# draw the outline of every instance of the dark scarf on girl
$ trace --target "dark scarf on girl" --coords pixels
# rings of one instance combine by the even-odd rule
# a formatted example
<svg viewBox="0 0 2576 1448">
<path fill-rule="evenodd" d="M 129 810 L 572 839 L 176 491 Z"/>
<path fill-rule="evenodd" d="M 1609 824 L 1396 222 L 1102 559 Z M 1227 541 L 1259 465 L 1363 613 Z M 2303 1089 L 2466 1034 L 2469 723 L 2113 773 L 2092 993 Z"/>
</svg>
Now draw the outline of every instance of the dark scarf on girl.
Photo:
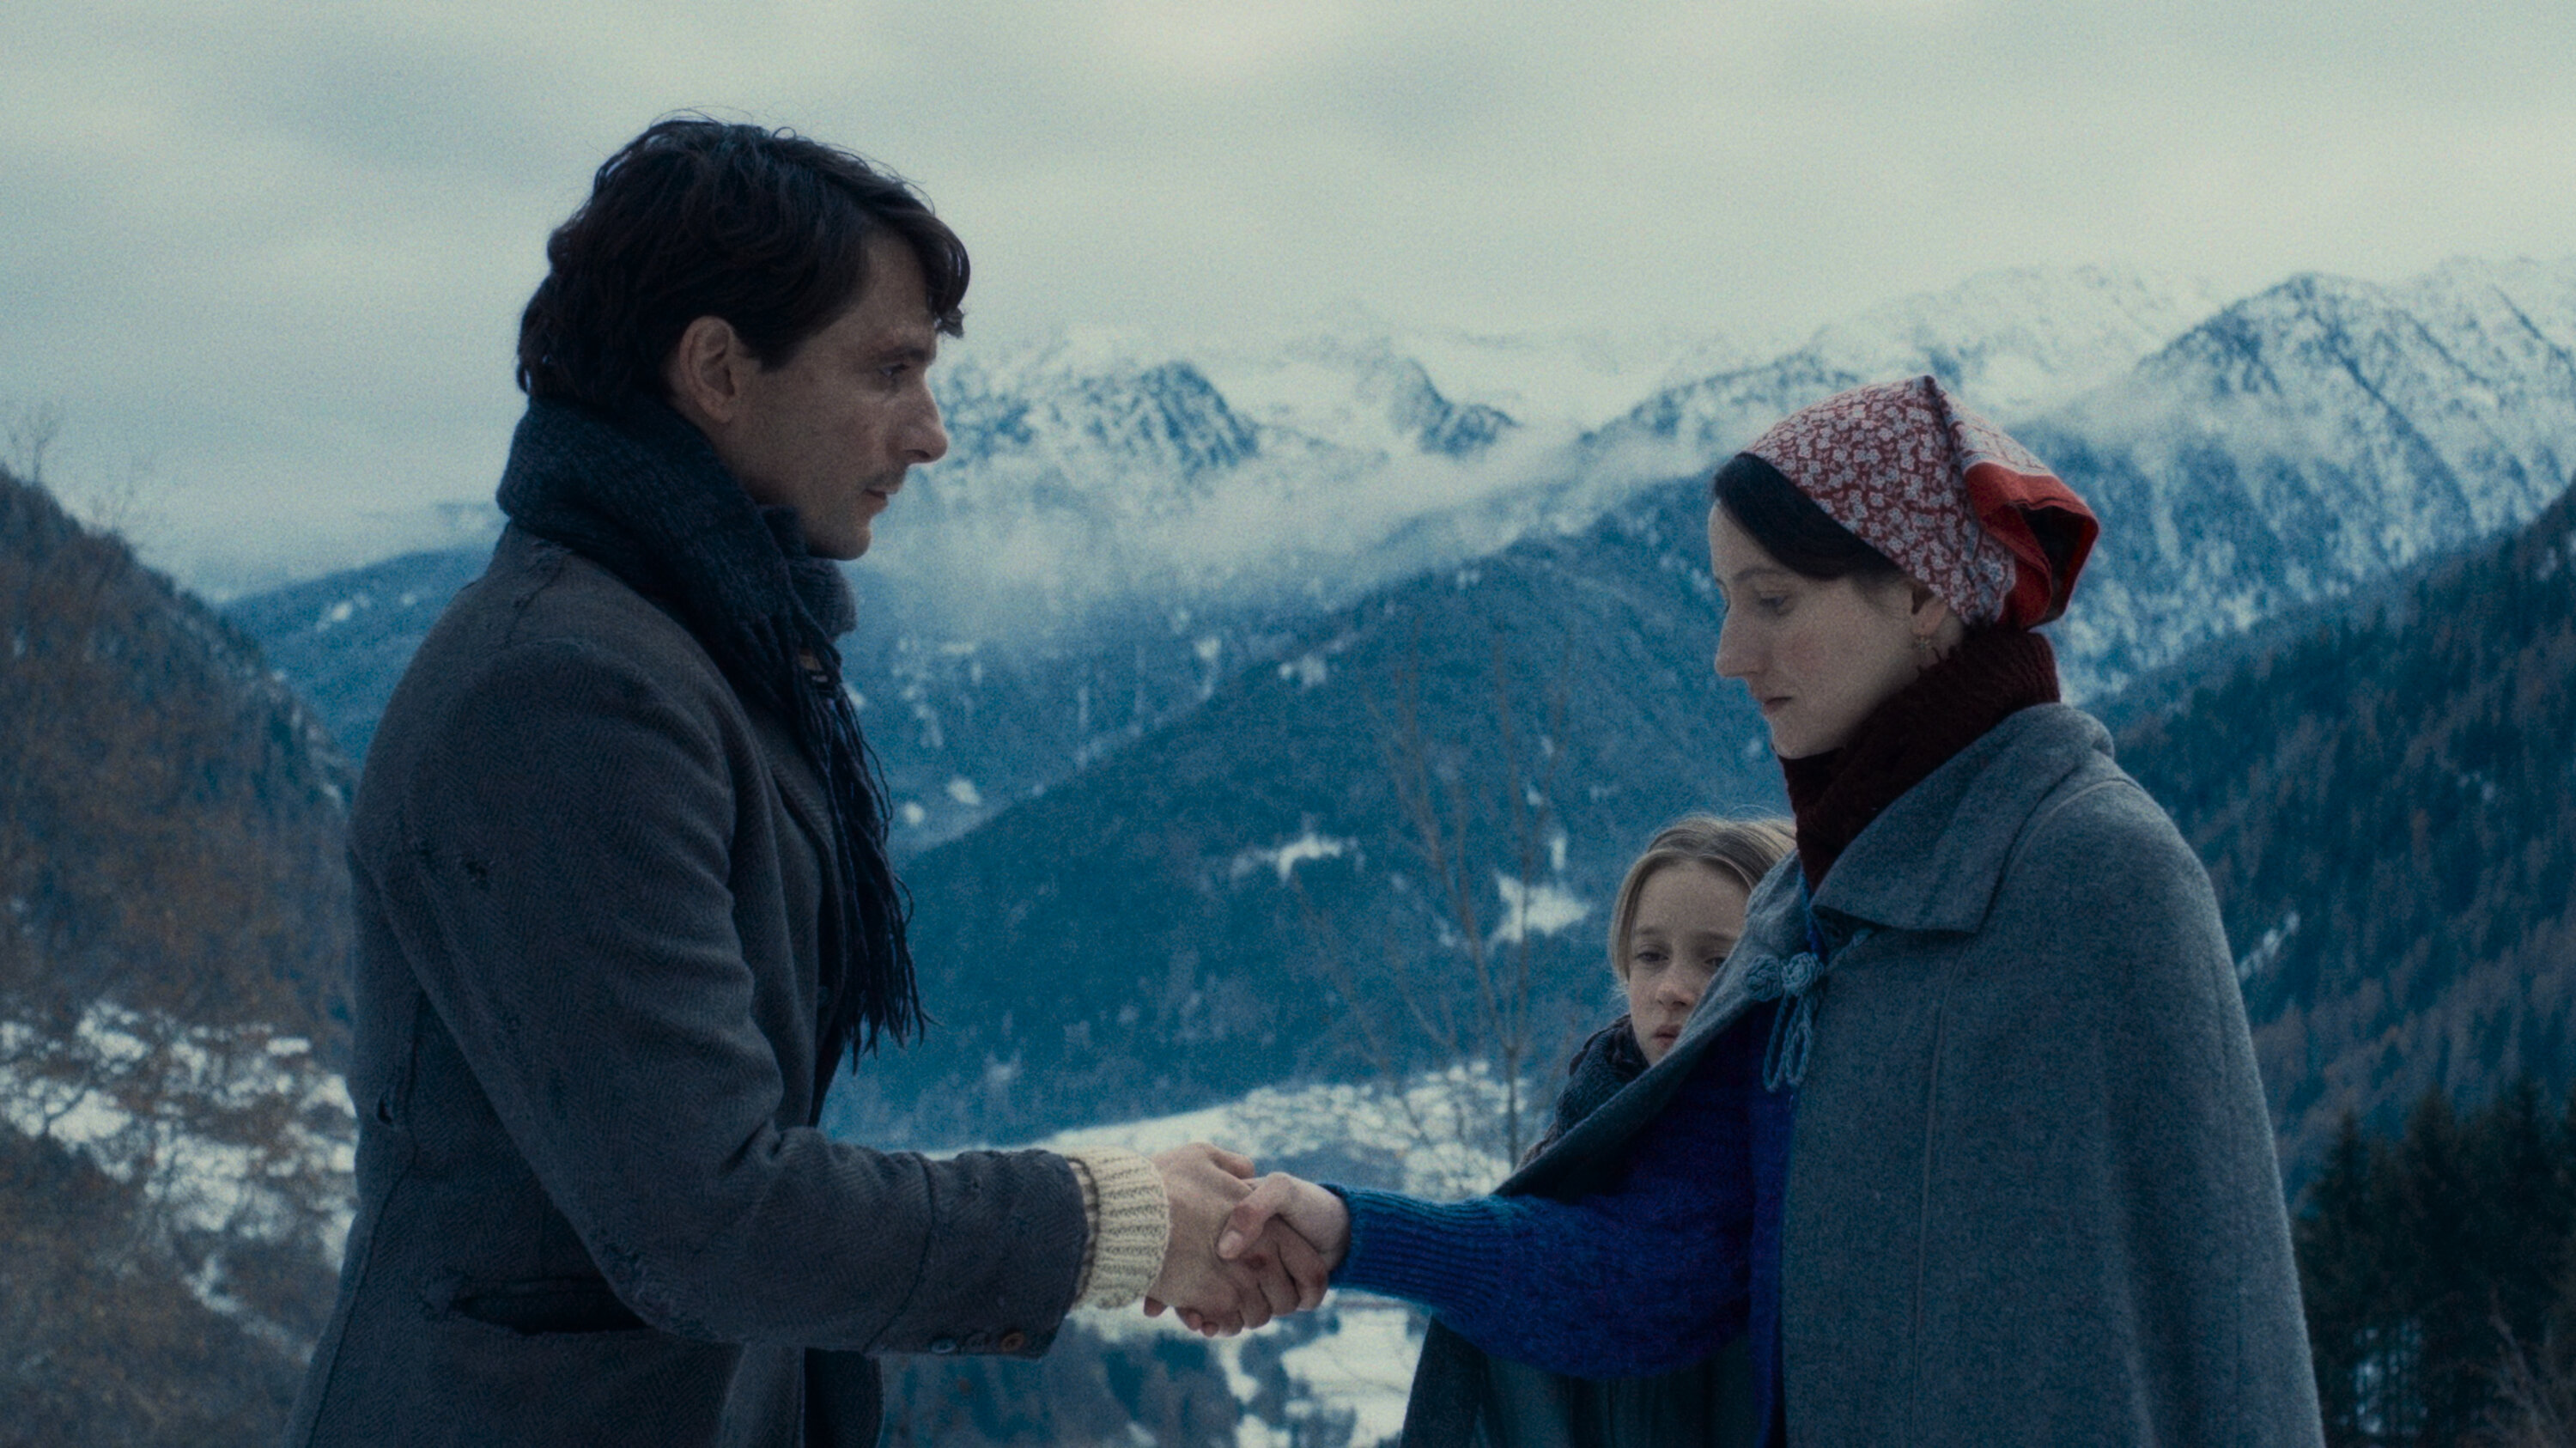
<svg viewBox="0 0 2576 1448">
<path fill-rule="evenodd" d="M 902 1043 L 925 1023 L 906 937 L 908 902 L 887 858 L 882 790 L 841 677 L 834 639 L 855 626 L 855 606 L 846 581 L 832 562 L 808 555 L 792 509 L 759 507 L 737 483 L 700 430 L 662 402 L 639 400 L 613 415 L 570 403 L 533 400 L 516 432 L 497 500 L 514 524 L 602 565 L 638 592 L 670 603 L 742 699 L 784 720 L 827 785 L 837 878 L 822 951 L 814 1109 L 817 1113 L 843 1055 L 873 1047 L 882 1033 Z"/>
<path fill-rule="evenodd" d="M 1561 1089 L 1548 1128 L 1521 1158 L 1524 1163 L 1532 1160 L 1646 1070 L 1648 1065 L 1629 1016 L 1625 1014 L 1592 1035 L 1568 1064 L 1566 1082 Z"/>
<path fill-rule="evenodd" d="M 2011 714 L 2061 697 L 2053 653 L 2045 637 L 2022 629 L 1998 626 L 1971 629 L 1957 649 L 1867 715 L 1840 750 L 1781 762 L 1796 821 L 1796 841 L 1803 872 L 1811 892 L 1819 887 L 1838 856 L 1885 808 Z"/>
</svg>

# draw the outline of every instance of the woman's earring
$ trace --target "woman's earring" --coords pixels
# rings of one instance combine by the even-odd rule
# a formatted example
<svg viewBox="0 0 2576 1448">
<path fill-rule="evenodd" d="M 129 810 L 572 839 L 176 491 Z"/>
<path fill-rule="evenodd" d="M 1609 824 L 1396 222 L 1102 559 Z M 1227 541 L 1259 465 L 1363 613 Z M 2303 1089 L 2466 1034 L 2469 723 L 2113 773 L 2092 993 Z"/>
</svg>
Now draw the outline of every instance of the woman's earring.
<svg viewBox="0 0 2576 1448">
<path fill-rule="evenodd" d="M 1928 635 L 1917 634 L 1913 638 L 1914 648 L 1922 667 L 1928 668 L 1938 662 L 1933 641 Z"/>
</svg>

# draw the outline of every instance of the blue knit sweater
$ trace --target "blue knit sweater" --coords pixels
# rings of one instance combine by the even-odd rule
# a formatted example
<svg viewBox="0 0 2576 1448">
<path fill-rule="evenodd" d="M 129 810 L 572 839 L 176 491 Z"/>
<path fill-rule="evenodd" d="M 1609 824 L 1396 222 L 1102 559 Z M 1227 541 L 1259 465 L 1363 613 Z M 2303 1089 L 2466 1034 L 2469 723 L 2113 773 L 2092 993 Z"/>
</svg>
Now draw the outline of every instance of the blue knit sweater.
<svg viewBox="0 0 2576 1448">
<path fill-rule="evenodd" d="M 1332 1282 L 1419 1303 L 1479 1348 L 1545 1369 L 1598 1380 L 1667 1372 L 1702 1359 L 1740 1333 L 1751 1330 L 1758 1422 L 1777 1423 L 1781 1228 L 1795 1092 L 1766 1093 L 1760 1079 L 1774 1008 L 1750 1010 L 1715 1043 L 1602 1191 L 1573 1200 L 1492 1196 L 1441 1205 L 1386 1192 L 1339 1188 L 1351 1211 L 1351 1246 Z"/>
</svg>

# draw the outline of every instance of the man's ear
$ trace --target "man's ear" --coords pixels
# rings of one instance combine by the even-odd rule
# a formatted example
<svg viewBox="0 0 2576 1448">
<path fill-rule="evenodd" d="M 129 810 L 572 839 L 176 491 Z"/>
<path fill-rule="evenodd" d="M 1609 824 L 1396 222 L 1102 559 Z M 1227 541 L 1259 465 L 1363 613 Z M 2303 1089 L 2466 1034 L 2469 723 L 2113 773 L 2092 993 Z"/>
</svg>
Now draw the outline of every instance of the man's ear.
<svg viewBox="0 0 2576 1448">
<path fill-rule="evenodd" d="M 666 361 L 664 381 L 674 408 L 702 428 L 731 422 L 740 405 L 748 372 L 759 365 L 727 320 L 707 314 L 693 319 L 684 329 Z"/>
</svg>

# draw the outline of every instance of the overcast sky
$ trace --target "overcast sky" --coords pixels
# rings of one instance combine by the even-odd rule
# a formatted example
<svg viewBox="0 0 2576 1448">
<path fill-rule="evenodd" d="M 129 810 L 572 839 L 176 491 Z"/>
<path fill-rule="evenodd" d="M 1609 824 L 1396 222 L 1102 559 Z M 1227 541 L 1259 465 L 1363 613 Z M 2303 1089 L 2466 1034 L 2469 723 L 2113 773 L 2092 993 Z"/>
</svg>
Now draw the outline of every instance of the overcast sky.
<svg viewBox="0 0 2576 1448">
<path fill-rule="evenodd" d="M 283 538 L 311 526 L 310 572 L 368 545 L 350 519 L 489 495 L 519 401 L 508 379 L 517 308 L 542 271 L 542 244 L 605 154 L 657 115 L 687 107 L 799 129 L 881 159 L 920 184 L 974 252 L 969 341 L 1100 323 L 1177 335 L 1282 327 L 1353 302 L 1400 322 L 1499 331 L 1551 328 L 1779 333 L 2001 266 L 2118 262 L 2203 275 L 2235 294 L 2307 269 L 2394 280 L 2454 255 L 2560 257 L 2576 251 L 2576 7 L 2565 0 L 2172 0 L 2159 4 L 1913 0 L 1465 3 L 1460 0 L 1096 0 L 1080 4 L 457 0 L 301 5 L 271 0 L 19 0 L 0 8 L 0 407 L 59 406 L 53 473 L 66 493 L 106 493 L 139 467 L 149 479 L 137 519 L 152 555 L 188 568 L 195 536 L 257 520 Z"/>
</svg>

